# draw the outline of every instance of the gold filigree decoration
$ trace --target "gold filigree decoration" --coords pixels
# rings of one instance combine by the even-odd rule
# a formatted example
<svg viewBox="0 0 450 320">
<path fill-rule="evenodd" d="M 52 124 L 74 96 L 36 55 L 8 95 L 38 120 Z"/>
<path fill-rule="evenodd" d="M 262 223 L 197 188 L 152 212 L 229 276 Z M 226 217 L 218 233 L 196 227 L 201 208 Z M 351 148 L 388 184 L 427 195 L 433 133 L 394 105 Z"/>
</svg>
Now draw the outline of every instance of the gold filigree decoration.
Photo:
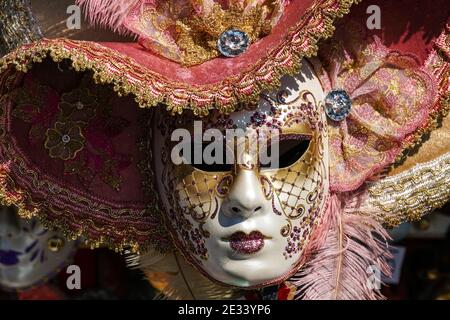
<svg viewBox="0 0 450 320">
<path fill-rule="evenodd" d="M 417 221 L 424 215 L 445 204 L 450 198 L 450 153 L 448 153 L 432 161 L 426 163 L 420 164 L 409 170 L 392 177 L 385 178 L 371 185 L 368 190 L 370 196 L 369 201 L 371 205 L 379 209 L 376 213 L 378 219 L 385 222 L 390 227 L 394 227 L 405 221 Z"/>
<path fill-rule="evenodd" d="M 106 84 L 111 84 L 119 96 L 133 94 L 137 103 L 142 107 L 152 107 L 161 103 L 165 104 L 168 110 L 173 113 L 181 113 L 185 109 L 191 109 L 197 117 L 207 115 L 210 109 L 217 109 L 224 113 L 231 113 L 240 103 L 257 103 L 261 92 L 265 90 L 272 91 L 279 87 L 281 77 L 287 74 L 292 75 L 299 71 L 302 57 L 310 57 L 316 54 L 318 49 L 317 44 L 319 40 L 330 37 L 334 30 L 333 23 L 335 19 L 348 13 L 351 6 L 362 0 L 317 0 L 289 32 L 281 44 L 269 52 L 265 58 L 258 61 L 238 76 L 228 77 L 217 83 L 202 85 L 191 85 L 184 82 L 174 81 L 143 67 L 130 58 L 113 50 L 92 42 L 76 41 L 64 39 L 44 40 L 23 47 L 11 53 L 0 60 L 0 73 L 10 66 L 15 66 L 17 70 L 27 72 L 34 63 L 40 63 L 47 57 L 51 57 L 56 63 L 67 59 L 71 60 L 74 71 L 82 71 L 89 70 L 93 72 L 93 77 L 97 83 Z"/>
<path fill-rule="evenodd" d="M 222 33 L 231 28 L 235 28 L 244 31 L 249 37 L 252 43 L 270 33 L 272 29 L 271 21 L 265 18 L 272 12 L 275 13 L 280 10 L 280 4 L 276 1 L 271 1 L 270 6 L 265 5 L 263 6 L 258 5 L 254 7 L 247 12 L 243 12 L 243 8 L 233 5 L 225 11 L 217 2 L 213 7 L 211 12 L 203 18 L 197 15 L 192 19 L 186 19 L 177 23 L 179 35 L 176 41 L 184 54 L 181 61 L 185 65 L 190 66 L 199 64 L 219 56 L 217 48 L 217 40 Z"/>
</svg>

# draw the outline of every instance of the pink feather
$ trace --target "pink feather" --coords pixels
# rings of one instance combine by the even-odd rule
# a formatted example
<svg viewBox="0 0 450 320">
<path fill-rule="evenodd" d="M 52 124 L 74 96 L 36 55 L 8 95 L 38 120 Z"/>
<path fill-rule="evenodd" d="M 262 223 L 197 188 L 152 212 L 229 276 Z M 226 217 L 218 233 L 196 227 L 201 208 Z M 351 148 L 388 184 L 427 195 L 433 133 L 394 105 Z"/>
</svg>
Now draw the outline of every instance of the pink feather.
<svg viewBox="0 0 450 320">
<path fill-rule="evenodd" d="M 390 257 L 387 241 L 389 237 L 382 225 L 369 216 L 344 214 L 342 196 L 333 193 L 329 200 L 327 209 L 321 225 L 315 232 L 305 252 L 305 264 L 294 277 L 288 280 L 298 288 L 296 298 L 308 300 L 345 300 L 362 299 L 375 300 L 384 298 L 379 291 L 371 288 L 368 284 L 369 277 L 368 268 L 374 265 L 384 274 L 389 275 L 390 271 L 387 261 Z"/>
<path fill-rule="evenodd" d="M 76 4 L 82 7 L 86 14 L 88 21 L 92 24 L 110 28 L 114 31 L 118 31 L 124 33 L 128 30 L 124 29 L 123 23 L 127 16 L 139 3 L 144 4 L 150 1 L 136 0 L 76 0 Z"/>
</svg>

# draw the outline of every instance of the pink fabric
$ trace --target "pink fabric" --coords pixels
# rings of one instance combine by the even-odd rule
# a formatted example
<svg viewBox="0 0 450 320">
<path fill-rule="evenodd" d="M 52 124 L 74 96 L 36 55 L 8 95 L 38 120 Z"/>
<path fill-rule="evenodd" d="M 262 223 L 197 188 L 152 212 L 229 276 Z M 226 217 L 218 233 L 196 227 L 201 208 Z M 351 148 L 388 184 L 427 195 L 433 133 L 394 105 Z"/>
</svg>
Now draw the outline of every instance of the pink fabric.
<svg viewBox="0 0 450 320">
<path fill-rule="evenodd" d="M 341 122 L 330 122 L 329 128 L 330 136 L 330 172 L 331 190 L 339 192 L 355 190 L 366 180 L 381 169 L 391 164 L 403 149 L 405 140 L 427 121 L 437 97 L 437 91 L 435 80 L 422 70 L 414 57 L 388 50 L 377 37 L 369 38 L 365 37 L 365 28 L 350 22 L 339 27 L 333 40 L 322 46 L 320 53 L 324 67 L 319 73 L 326 92 L 335 89 L 345 89 L 352 99 L 353 107 L 347 119 Z"/>
<path fill-rule="evenodd" d="M 278 47 L 284 40 L 291 27 L 300 21 L 305 12 L 311 5 L 315 1 L 311 0 L 305 1 L 294 0 L 286 9 L 285 13 L 273 30 L 272 33 L 250 46 L 246 52 L 238 57 L 231 59 L 220 57 L 202 64 L 188 68 L 182 66 L 178 63 L 167 59 L 158 55 L 152 54 L 147 50 L 137 43 L 132 44 L 128 43 L 102 43 L 102 45 L 127 55 L 137 61 L 146 68 L 176 81 L 192 85 L 201 85 L 212 84 L 224 81 L 226 79 L 232 87 L 232 77 L 237 77 L 242 76 L 243 72 L 255 67 L 255 63 L 277 48 L 280 51 Z"/>
<path fill-rule="evenodd" d="M 154 106 L 159 103 L 164 103 L 171 111 L 180 113 L 184 109 L 194 109 L 197 114 L 204 114 L 210 109 L 218 107 L 222 110 L 232 110 L 241 102 L 256 99 L 263 88 L 276 87 L 282 74 L 295 71 L 302 57 L 315 52 L 318 40 L 331 32 L 331 21 L 349 7 L 349 3 L 338 0 L 293 0 L 287 7 L 281 19 L 270 34 L 255 43 L 241 56 L 234 58 L 218 58 L 190 68 L 183 67 L 179 64 L 149 52 L 136 43 L 101 43 L 76 41 L 65 39 L 44 39 L 36 43 L 24 46 L 21 51 L 12 53 L 6 57 L 7 61 L 16 58 L 24 63 L 32 61 L 31 57 L 42 53 L 43 47 L 73 59 L 75 64 L 82 64 L 88 60 L 90 67 L 96 72 L 95 76 L 114 83 L 116 87 L 135 94 L 140 106 Z"/>
<path fill-rule="evenodd" d="M 445 28 L 446 23 L 450 15 L 449 4 L 448 0 L 433 0 L 432 2 L 420 0 L 373 0 L 369 3 L 363 0 L 360 4 L 353 6 L 351 12 L 344 18 L 355 20 L 364 25 L 368 18 L 367 9 L 369 5 L 375 5 L 379 7 L 381 12 L 381 30 L 376 29 L 372 30 L 365 29 L 368 36 L 378 36 L 381 40 L 383 44 L 391 50 L 396 50 L 404 53 L 411 52 L 419 59 L 419 63 L 423 64 L 427 58 L 433 45 L 433 43 L 439 36 Z"/>
</svg>

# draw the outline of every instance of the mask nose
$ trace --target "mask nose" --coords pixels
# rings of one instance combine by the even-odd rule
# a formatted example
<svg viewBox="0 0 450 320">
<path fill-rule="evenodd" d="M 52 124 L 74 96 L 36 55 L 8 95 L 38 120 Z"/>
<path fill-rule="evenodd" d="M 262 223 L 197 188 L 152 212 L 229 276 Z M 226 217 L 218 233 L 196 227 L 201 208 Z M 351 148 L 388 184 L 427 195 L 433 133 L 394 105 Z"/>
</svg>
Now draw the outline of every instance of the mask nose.
<svg viewBox="0 0 450 320">
<path fill-rule="evenodd" d="M 227 198 L 223 204 L 225 215 L 232 217 L 240 217 L 247 218 L 257 214 L 261 214 L 264 210 L 267 202 L 264 196 L 260 182 L 256 173 L 251 170 L 241 170 L 235 179 Z"/>
</svg>

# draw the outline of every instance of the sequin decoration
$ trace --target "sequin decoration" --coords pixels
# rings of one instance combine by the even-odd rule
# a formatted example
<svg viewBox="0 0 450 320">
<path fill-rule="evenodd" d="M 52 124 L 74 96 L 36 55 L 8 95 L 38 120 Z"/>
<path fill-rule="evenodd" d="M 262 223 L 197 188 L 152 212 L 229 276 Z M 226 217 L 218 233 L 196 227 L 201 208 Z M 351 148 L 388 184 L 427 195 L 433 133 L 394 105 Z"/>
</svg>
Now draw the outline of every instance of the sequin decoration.
<svg viewBox="0 0 450 320">
<path fill-rule="evenodd" d="M 42 33 L 32 12 L 31 3 L 29 0 L 2 0 L 0 3 L 0 56 L 4 55 L 22 44 L 34 42 L 42 37 Z"/>
<path fill-rule="evenodd" d="M 247 235 L 243 232 L 237 232 L 232 235 L 229 241 L 230 243 L 230 247 L 237 253 L 247 255 L 253 254 L 261 250 L 264 246 L 264 236 L 260 231 L 255 231 Z"/>
<path fill-rule="evenodd" d="M 333 91 L 329 92 L 325 99 L 325 110 L 327 115 L 331 120 L 336 121 L 341 121 L 345 119 L 349 114 L 353 105 L 349 96 L 345 90 L 338 89 Z"/>
<path fill-rule="evenodd" d="M 245 52 L 248 48 L 250 44 L 250 39 L 247 33 L 237 29 L 229 29 L 221 34 L 218 40 L 218 46 L 217 44 L 218 49 L 223 56 L 228 57 L 236 57 L 240 55 Z"/>
</svg>

